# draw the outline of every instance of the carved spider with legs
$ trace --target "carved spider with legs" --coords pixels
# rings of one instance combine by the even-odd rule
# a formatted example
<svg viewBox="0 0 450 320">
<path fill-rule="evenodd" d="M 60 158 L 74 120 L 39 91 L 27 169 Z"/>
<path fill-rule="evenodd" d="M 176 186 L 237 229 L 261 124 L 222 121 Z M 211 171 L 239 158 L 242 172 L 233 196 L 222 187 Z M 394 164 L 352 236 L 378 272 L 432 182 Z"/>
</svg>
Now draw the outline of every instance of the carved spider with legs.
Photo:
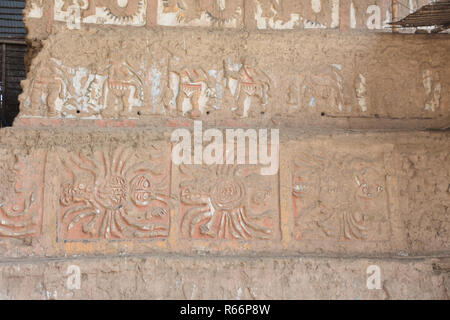
<svg viewBox="0 0 450 320">
<path fill-rule="evenodd" d="M 194 180 L 184 181 L 180 183 L 180 196 L 182 203 L 191 207 L 186 210 L 181 222 L 182 233 L 190 237 L 194 237 L 197 231 L 203 236 L 215 238 L 248 239 L 256 238 L 263 239 L 271 238 L 273 232 L 271 228 L 255 221 L 257 218 L 261 219 L 272 212 L 265 212 L 257 216 L 250 214 L 248 206 L 246 178 L 239 175 L 238 167 L 234 166 L 225 165 L 202 167 L 198 170 L 192 171 L 186 166 L 181 165 L 180 168 L 183 173 L 192 177 L 196 177 Z"/>
<path fill-rule="evenodd" d="M 168 204 L 168 175 L 164 173 L 164 168 L 147 161 L 136 161 L 136 153 L 131 149 L 118 148 L 112 152 L 105 151 L 97 152 L 89 159 L 83 155 L 67 154 L 61 158 L 62 163 L 72 174 L 72 181 L 64 183 L 61 188 L 60 202 L 66 209 L 62 215 L 61 219 L 68 232 L 80 223 L 82 232 L 93 237 L 98 236 L 108 238 L 155 237 L 163 237 L 168 235 L 168 214 L 166 208 Z"/>
</svg>

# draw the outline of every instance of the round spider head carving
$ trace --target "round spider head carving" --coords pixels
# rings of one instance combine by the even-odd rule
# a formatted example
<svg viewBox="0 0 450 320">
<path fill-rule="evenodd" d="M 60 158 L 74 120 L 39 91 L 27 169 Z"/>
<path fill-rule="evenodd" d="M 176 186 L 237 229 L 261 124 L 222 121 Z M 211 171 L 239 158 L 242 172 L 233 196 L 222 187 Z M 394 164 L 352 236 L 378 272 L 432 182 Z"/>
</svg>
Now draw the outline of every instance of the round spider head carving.
<svg viewBox="0 0 450 320">
<path fill-rule="evenodd" d="M 182 219 L 181 228 L 182 233 L 191 237 L 199 237 L 237 239 L 264 238 L 268 237 L 271 232 L 270 228 L 267 228 L 263 225 L 254 221 L 248 214 L 249 210 L 249 200 L 246 195 L 252 194 L 251 188 L 248 189 L 246 177 L 251 176 L 251 170 L 246 171 L 243 167 L 224 165 L 226 166 L 211 166 L 202 171 L 202 169 L 197 170 L 198 179 L 180 183 L 181 191 L 181 197 L 184 204 L 192 205 L 194 207 L 186 208 Z M 191 176 L 196 176 L 194 172 Z"/>
<path fill-rule="evenodd" d="M 357 190 L 356 195 L 361 198 L 365 199 L 369 199 L 378 197 L 379 195 L 383 193 L 384 189 L 384 178 L 376 169 L 365 167 L 358 170 L 355 174 L 355 181 L 357 185 Z"/>
<path fill-rule="evenodd" d="M 242 181 L 237 177 L 224 177 L 218 181 L 213 187 L 211 191 L 211 200 L 214 206 L 220 210 L 229 210 L 237 208 L 242 206 L 245 198 L 245 187 Z"/>
<path fill-rule="evenodd" d="M 147 206 L 151 202 L 153 198 L 152 185 L 151 179 L 146 175 L 139 175 L 134 177 L 130 183 L 130 196 L 134 204 L 138 206 Z"/>
<path fill-rule="evenodd" d="M 125 204 L 126 200 L 127 190 L 127 182 L 123 177 L 119 176 L 110 176 L 101 181 L 97 186 L 95 194 L 97 202 L 106 209 L 118 209 Z"/>
</svg>

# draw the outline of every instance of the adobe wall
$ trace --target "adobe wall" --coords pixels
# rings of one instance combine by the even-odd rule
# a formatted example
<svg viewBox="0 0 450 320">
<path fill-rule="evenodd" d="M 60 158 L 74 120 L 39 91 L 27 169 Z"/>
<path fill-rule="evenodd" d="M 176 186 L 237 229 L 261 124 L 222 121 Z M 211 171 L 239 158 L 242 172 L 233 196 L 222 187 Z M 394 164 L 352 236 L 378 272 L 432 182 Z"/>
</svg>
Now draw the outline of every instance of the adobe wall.
<svg viewBox="0 0 450 320">
<path fill-rule="evenodd" d="M 28 78 L 22 82 L 21 109 L 13 127 L 0 130 L 0 298 L 67 299 L 74 298 L 269 299 L 332 298 L 351 299 L 448 299 L 450 260 L 450 134 L 450 68 L 448 35 L 393 34 L 386 27 L 392 16 L 390 1 L 298 0 L 271 1 L 261 0 L 205 1 L 195 8 L 194 1 L 157 0 L 115 1 L 84 1 L 76 8 L 73 1 L 29 1 L 24 12 L 30 46 Z M 259 165 L 177 165 L 171 156 L 176 144 L 170 138 L 176 128 L 193 131 L 199 120 L 206 129 L 217 129 L 225 135 L 227 129 L 279 129 L 279 170 L 266 176 Z M 381 271 L 381 288 L 369 291 L 367 267 L 376 265 Z M 81 289 L 67 287 L 67 269 L 74 265 L 81 269 Z M 398 15 L 407 14 L 400 7 Z"/>
</svg>

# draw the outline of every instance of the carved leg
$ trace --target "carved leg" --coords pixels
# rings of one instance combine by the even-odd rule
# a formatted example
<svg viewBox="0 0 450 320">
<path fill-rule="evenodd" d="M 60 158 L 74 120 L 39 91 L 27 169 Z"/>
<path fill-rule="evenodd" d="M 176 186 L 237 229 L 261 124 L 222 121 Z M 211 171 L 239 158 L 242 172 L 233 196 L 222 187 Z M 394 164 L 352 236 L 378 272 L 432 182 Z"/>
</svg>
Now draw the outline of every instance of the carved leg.
<svg viewBox="0 0 450 320">
<path fill-rule="evenodd" d="M 41 106 L 42 108 L 43 104 L 41 100 L 42 91 L 43 87 L 39 85 L 35 85 L 33 88 L 30 99 L 30 114 L 38 116 L 38 115 L 42 115 L 41 110 Z"/>
<path fill-rule="evenodd" d="M 199 207 L 195 207 L 188 210 L 183 218 L 181 226 L 182 234 L 186 235 L 186 234 L 190 236 L 191 237 L 193 236 L 196 224 L 197 223 L 203 219 L 207 218 L 210 213 L 210 208 L 206 205 L 207 206 Z M 202 217 L 198 221 L 199 217 Z"/>
<path fill-rule="evenodd" d="M 112 86 L 110 86 L 106 96 L 106 104 L 105 109 L 102 110 L 101 113 L 104 118 L 114 118 L 116 115 L 115 111 L 116 107 L 116 98 L 118 98 L 119 92 L 116 91 L 118 90 L 110 87 Z"/>
<path fill-rule="evenodd" d="M 248 94 L 247 94 L 241 90 L 240 89 L 239 96 L 237 103 L 237 107 L 236 111 L 235 111 L 238 116 L 242 117 L 244 116 L 245 108 L 245 102 L 248 97 L 249 97 Z"/>
<path fill-rule="evenodd" d="M 200 117 L 199 102 L 200 97 L 201 93 L 199 90 L 198 92 L 194 92 L 190 99 L 192 107 L 191 114 L 192 118 L 196 118 Z"/>
<path fill-rule="evenodd" d="M 214 214 L 212 214 L 210 219 L 206 223 L 201 225 L 200 228 L 200 230 L 201 234 L 211 236 L 209 237 L 215 238 L 217 235 L 217 231 L 216 233 L 213 229 L 213 227 L 219 224 L 219 219 L 220 221 L 221 215 L 217 212 Z"/>
<path fill-rule="evenodd" d="M 58 113 L 56 109 L 56 101 L 59 95 L 58 88 L 58 87 L 49 86 L 47 93 L 46 104 L 47 108 L 46 112 L 49 117 L 55 117 L 59 114 Z"/>
<path fill-rule="evenodd" d="M 120 114 L 121 116 L 125 116 L 125 117 L 130 114 L 131 108 L 130 109 L 131 106 L 129 102 L 129 98 L 131 93 L 131 91 L 130 87 L 127 88 L 122 90 L 120 98 L 121 104 L 122 110 L 121 108 Z"/>
<path fill-rule="evenodd" d="M 181 87 L 180 89 L 177 96 L 176 101 L 176 107 L 179 114 L 182 114 L 183 112 L 183 104 L 184 100 L 186 97 L 185 93 L 181 91 Z"/>
</svg>

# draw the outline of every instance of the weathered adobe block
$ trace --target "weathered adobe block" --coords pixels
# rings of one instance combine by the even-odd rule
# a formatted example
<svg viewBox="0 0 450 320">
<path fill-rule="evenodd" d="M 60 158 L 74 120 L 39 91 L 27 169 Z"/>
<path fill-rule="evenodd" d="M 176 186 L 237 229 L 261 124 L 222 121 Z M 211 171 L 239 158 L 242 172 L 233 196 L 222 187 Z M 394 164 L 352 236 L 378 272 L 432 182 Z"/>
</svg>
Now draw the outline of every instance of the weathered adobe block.
<svg viewBox="0 0 450 320">
<path fill-rule="evenodd" d="M 386 248 L 390 241 L 401 240 L 395 235 L 396 212 L 392 202 L 392 197 L 396 197 L 395 182 L 395 165 L 393 157 L 394 144 L 376 141 L 368 142 L 360 138 L 355 140 L 350 138 L 333 140 L 320 138 L 304 139 L 300 142 L 293 143 L 291 148 L 292 158 L 290 170 L 291 179 L 293 184 L 292 200 L 293 222 L 293 236 L 297 245 L 307 250 L 348 246 L 350 250 L 363 250 L 362 247 L 370 248 L 372 252 L 378 248 Z"/>
<path fill-rule="evenodd" d="M 381 256 L 443 254 L 449 250 L 450 236 L 450 221 L 448 213 L 450 156 L 449 133 L 404 133 L 302 134 L 298 132 L 282 133 L 280 145 L 280 170 L 272 176 L 261 175 L 260 165 L 175 165 L 170 161 L 172 146 L 167 133 L 155 129 L 151 131 L 134 129 L 92 131 L 88 130 L 26 130 L 17 128 L 2 130 L 1 141 L 3 158 L 1 174 L 7 182 L 1 189 L 1 248 L 3 257 L 19 257 L 31 255 L 104 254 L 178 253 L 189 254 L 199 253 L 223 255 L 338 254 L 345 256 Z"/>
<path fill-rule="evenodd" d="M 19 265 L 0 264 L 0 298 L 5 299 L 235 299 L 349 299 L 353 300 L 370 299 L 447 299 L 450 282 L 448 275 L 450 261 L 443 259 L 408 260 L 356 259 L 302 258 L 250 258 L 184 257 L 111 257 L 91 259 L 76 258 L 63 261 L 45 261 L 23 262 Z M 383 281 L 381 290 L 367 290 L 367 268 L 372 265 L 379 265 Z M 81 273 L 81 287 L 77 290 L 67 288 L 67 271 L 70 265 L 79 266 Z"/>
<path fill-rule="evenodd" d="M 138 125 L 161 120 L 166 125 L 175 118 L 179 121 L 201 119 L 219 125 L 227 119 L 247 125 L 359 128 L 447 128 L 450 124 L 450 61 L 446 59 L 450 46 L 450 40 L 446 34 L 437 37 L 348 34 L 300 31 L 295 33 L 255 33 L 219 31 L 213 33 L 206 31 L 166 30 L 157 32 L 135 29 L 131 39 L 127 30 L 90 30 L 60 32 L 46 40 L 44 48 L 34 60 L 28 77 L 24 82 L 19 119 L 60 119 L 133 120 Z M 81 126 L 89 121 L 82 121 L 76 125 Z"/>
<path fill-rule="evenodd" d="M 399 186 L 399 203 L 405 225 L 408 231 L 407 236 L 408 245 L 412 250 L 420 252 L 431 252 L 441 248 L 450 248 L 450 229 L 449 225 L 450 209 L 449 203 L 450 199 L 449 165 L 440 166 L 440 163 L 450 163 L 450 148 L 445 143 L 441 146 L 426 145 L 409 149 L 409 145 L 402 146 L 398 156 L 399 176 L 402 182 Z"/>
</svg>

